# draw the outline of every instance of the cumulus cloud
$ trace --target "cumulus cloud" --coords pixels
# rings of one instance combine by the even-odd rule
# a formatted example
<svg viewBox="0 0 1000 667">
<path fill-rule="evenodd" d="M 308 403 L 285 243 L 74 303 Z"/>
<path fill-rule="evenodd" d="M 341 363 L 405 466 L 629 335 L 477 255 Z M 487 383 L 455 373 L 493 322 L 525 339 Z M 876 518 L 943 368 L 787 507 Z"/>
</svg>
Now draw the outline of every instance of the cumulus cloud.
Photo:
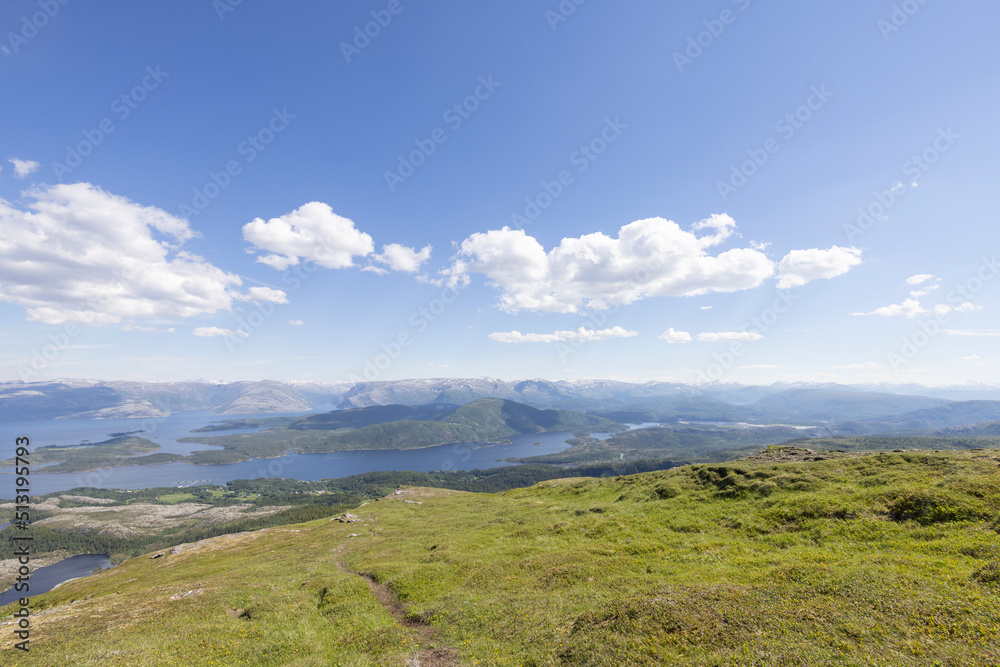
<svg viewBox="0 0 1000 667">
<path fill-rule="evenodd" d="M 885 317 L 894 317 L 901 316 L 911 318 L 929 312 L 923 308 L 917 300 L 909 298 L 898 304 L 894 304 L 878 308 L 870 312 L 866 313 L 859 312 L 852 315 L 856 316 L 877 315 Z"/>
<path fill-rule="evenodd" d="M 913 318 L 919 315 L 933 312 L 938 315 L 943 315 L 953 312 L 970 312 L 981 310 L 981 306 L 966 302 L 953 306 L 945 304 L 934 305 L 931 310 L 925 309 L 916 299 L 908 298 L 901 303 L 882 307 L 867 313 L 857 312 L 852 315 L 857 316 L 877 315 L 885 317 L 901 317 Z"/>
<path fill-rule="evenodd" d="M 269 253 L 257 257 L 257 261 L 281 270 L 298 264 L 303 260 L 310 260 L 325 268 L 337 269 L 354 266 L 354 258 L 367 256 L 375 250 L 371 236 L 358 230 L 353 221 L 335 214 L 329 205 L 321 202 L 310 202 L 287 214 L 267 221 L 258 218 L 243 226 L 243 237 L 257 250 Z"/>
<path fill-rule="evenodd" d="M 580 327 L 575 331 L 559 331 L 549 334 L 539 334 L 535 333 L 523 334 L 518 331 L 490 333 L 489 338 L 494 341 L 506 343 L 542 343 L 563 342 L 572 340 L 586 342 L 603 340 L 611 338 L 624 338 L 637 336 L 638 332 L 626 330 L 618 325 L 610 329 L 598 330 L 589 330 L 584 327 Z"/>
<path fill-rule="evenodd" d="M 761 334 L 754 332 L 706 332 L 697 335 L 697 340 L 705 342 L 738 341 L 746 341 L 759 340 L 763 338 Z"/>
<path fill-rule="evenodd" d="M 247 337 L 246 331 L 237 331 L 216 327 L 198 327 L 193 330 L 192 334 L 199 337 L 232 336 Z"/>
<path fill-rule="evenodd" d="M 936 277 L 932 274 L 917 274 L 906 279 L 906 283 L 909 285 L 918 285 L 923 283 Z"/>
<path fill-rule="evenodd" d="M 419 251 L 400 244 L 392 243 L 383 246 L 381 253 L 374 255 L 373 259 L 377 262 L 386 266 L 395 271 L 414 273 L 420 270 L 421 265 L 430 258 L 432 248 L 429 244 Z"/>
<path fill-rule="evenodd" d="M 934 312 L 941 315 L 947 314 L 951 312 L 972 312 L 982 310 L 982 306 L 976 305 L 969 302 L 965 302 L 955 306 L 951 306 L 943 304 L 939 304 L 934 307 Z"/>
<path fill-rule="evenodd" d="M 40 168 L 41 164 L 37 161 L 23 160 L 16 158 L 12 158 L 8 161 L 14 165 L 14 170 L 15 178 L 19 179 L 23 179 L 35 172 Z"/>
<path fill-rule="evenodd" d="M 223 271 L 202 258 L 180 248 L 195 235 L 186 221 L 157 208 L 143 206 L 87 183 L 42 186 L 22 193 L 33 200 L 25 211 L 0 199 L 0 300 L 26 307 L 29 320 L 58 325 L 70 321 L 97 324 L 119 323 L 122 319 L 163 319 L 192 317 L 230 309 L 241 279 Z"/>
<path fill-rule="evenodd" d="M 689 332 L 677 331 L 672 327 L 658 337 L 670 343 L 687 343 L 692 341 L 692 337 Z"/>
<path fill-rule="evenodd" d="M 243 299 L 257 303 L 269 302 L 279 304 L 288 304 L 287 294 L 281 290 L 265 287 L 253 287 L 248 289 L 247 294 Z"/>
<path fill-rule="evenodd" d="M 446 271 L 453 283 L 465 283 L 472 273 L 484 274 L 490 283 L 501 290 L 499 306 L 508 313 L 523 310 L 568 313 L 576 312 L 582 307 L 604 309 L 655 296 L 691 296 L 717 292 L 732 292 L 756 287 L 773 274 L 774 265 L 761 251 L 747 248 L 733 249 L 714 255 L 708 251 L 734 234 L 735 222 L 727 215 L 714 215 L 693 225 L 687 232 L 674 222 L 661 218 L 639 220 L 621 228 L 616 239 L 599 232 L 563 240 L 548 253 L 538 241 L 521 230 L 506 228 L 473 234 L 461 243 L 455 264 Z"/>
<path fill-rule="evenodd" d="M 916 298 L 922 297 L 927 295 L 938 289 L 939 289 L 940 285 L 930 285 L 918 290 L 913 290 L 910 292 L 910 296 Z"/>
<path fill-rule="evenodd" d="M 781 261 L 778 267 L 778 287 L 782 289 L 801 286 L 818 279 L 828 279 L 842 275 L 861 263 L 862 252 L 859 248 L 833 246 L 827 250 L 818 249 L 794 250 L 788 253 Z"/>
<path fill-rule="evenodd" d="M 288 325 L 295 326 L 300 326 L 304 324 L 305 323 L 301 320 L 290 320 Z"/>
</svg>

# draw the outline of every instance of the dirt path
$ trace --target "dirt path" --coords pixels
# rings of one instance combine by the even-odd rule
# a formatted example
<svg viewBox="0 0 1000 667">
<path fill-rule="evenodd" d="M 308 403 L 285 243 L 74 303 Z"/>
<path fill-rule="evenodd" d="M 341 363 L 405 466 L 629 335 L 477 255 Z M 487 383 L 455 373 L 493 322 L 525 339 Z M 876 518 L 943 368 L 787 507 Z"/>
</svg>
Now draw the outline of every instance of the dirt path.
<svg viewBox="0 0 1000 667">
<path fill-rule="evenodd" d="M 378 584 L 369 574 L 353 572 L 345 566 L 341 560 L 341 554 L 345 545 L 341 544 L 335 551 L 335 563 L 338 569 L 347 574 L 362 577 L 378 601 L 401 626 L 413 632 L 417 643 L 421 648 L 407 659 L 406 667 L 450 667 L 458 665 L 457 654 L 453 649 L 442 647 L 431 647 L 438 632 L 426 622 L 408 616 L 403 606 L 395 597 L 385 584 Z"/>
</svg>

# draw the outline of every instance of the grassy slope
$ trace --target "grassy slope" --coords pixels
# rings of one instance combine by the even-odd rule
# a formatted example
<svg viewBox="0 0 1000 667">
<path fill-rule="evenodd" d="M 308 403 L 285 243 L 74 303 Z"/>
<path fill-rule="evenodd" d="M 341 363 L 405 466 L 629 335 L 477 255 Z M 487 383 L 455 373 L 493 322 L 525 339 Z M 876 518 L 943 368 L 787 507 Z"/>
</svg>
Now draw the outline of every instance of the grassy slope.
<svg viewBox="0 0 1000 667">
<path fill-rule="evenodd" d="M 346 567 L 386 583 L 417 617 L 428 619 L 438 631 L 436 642 L 455 648 L 461 665 L 932 665 L 972 667 L 1000 662 L 1000 451 L 820 454 L 777 448 L 756 458 L 618 478 L 557 480 L 497 495 L 418 489 L 356 510 L 366 523 L 349 525 L 324 520 L 227 538 L 160 559 L 137 558 L 108 573 L 69 583 L 37 600 L 51 614 L 35 616 L 33 650 L 24 665 L 121 664 L 402 665 L 414 638 L 376 603 L 361 579 L 336 569 L 338 547 Z M 176 601 L 169 597 L 199 591 Z"/>
</svg>

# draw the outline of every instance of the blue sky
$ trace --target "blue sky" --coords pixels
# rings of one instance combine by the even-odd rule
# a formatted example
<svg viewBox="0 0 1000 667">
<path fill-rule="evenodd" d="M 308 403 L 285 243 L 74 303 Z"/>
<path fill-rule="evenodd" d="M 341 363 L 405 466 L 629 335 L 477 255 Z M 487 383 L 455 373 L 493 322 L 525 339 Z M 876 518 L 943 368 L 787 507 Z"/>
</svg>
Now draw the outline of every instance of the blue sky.
<svg viewBox="0 0 1000 667">
<path fill-rule="evenodd" d="M 511 2 L 489 5 L 453 2 L 273 3 L 195 0 L 150 5 L 14 0 L 0 7 L 0 63 L 6 102 L 0 109 L 0 375 L 3 379 L 332 380 L 470 376 L 760 382 L 776 380 L 940 383 L 995 380 L 998 368 L 995 193 L 1000 57 L 994 34 L 1000 8 L 984 0 L 947 5 L 939 1 L 774 4 L 751 0 L 686 3 Z"/>
</svg>

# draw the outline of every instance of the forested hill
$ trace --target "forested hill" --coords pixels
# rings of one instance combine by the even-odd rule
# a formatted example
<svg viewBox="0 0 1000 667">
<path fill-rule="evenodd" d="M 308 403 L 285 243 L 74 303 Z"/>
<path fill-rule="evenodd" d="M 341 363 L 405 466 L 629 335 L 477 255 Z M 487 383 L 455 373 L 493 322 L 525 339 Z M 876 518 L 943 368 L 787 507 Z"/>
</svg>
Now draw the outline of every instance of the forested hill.
<svg viewBox="0 0 1000 667">
<path fill-rule="evenodd" d="M 325 452 L 366 449 L 408 449 L 459 442 L 498 441 L 517 435 L 550 431 L 576 431 L 609 432 L 626 430 L 624 425 L 604 418 L 567 410 L 542 410 L 504 399 L 481 399 L 462 406 L 383 406 L 337 411 L 296 420 L 282 427 L 256 433 L 184 440 L 225 447 L 224 451 L 195 453 L 193 459 L 198 463 L 218 463 L 245 460 L 251 457 L 273 456 L 292 450 L 307 452 Z M 402 415 L 411 418 L 391 421 L 378 421 Z"/>
</svg>

